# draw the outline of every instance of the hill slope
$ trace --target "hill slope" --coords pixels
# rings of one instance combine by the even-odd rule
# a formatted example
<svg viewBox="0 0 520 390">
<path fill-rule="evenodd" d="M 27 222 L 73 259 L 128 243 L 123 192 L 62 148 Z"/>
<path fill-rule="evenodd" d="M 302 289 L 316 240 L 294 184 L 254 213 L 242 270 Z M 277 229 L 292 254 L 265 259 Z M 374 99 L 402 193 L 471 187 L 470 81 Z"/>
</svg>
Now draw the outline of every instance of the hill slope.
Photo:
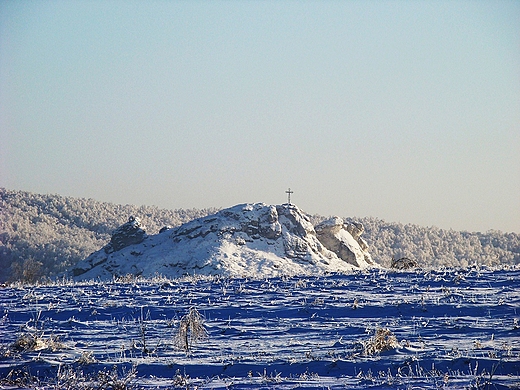
<svg viewBox="0 0 520 390">
<path fill-rule="evenodd" d="M 314 228 L 306 214 L 293 204 L 271 205 L 257 203 L 238 205 L 192 221 L 173 229 L 161 229 L 159 234 L 148 236 L 137 218 L 132 217 L 114 233 L 109 244 L 75 266 L 71 275 L 76 280 L 94 279 L 111 280 L 114 276 L 137 275 L 152 277 L 157 274 L 168 277 L 177 277 L 196 274 L 248 277 L 269 277 L 287 275 L 320 274 L 327 271 L 334 272 L 375 267 L 365 242 L 360 236 L 361 231 L 353 224 L 345 225 L 342 219 L 337 217 L 325 221 Z"/>
<path fill-rule="evenodd" d="M 110 239 L 112 232 L 132 215 L 138 215 L 146 226 L 149 233 L 157 233 L 161 227 L 168 225 L 175 226 L 214 212 L 218 209 L 199 210 L 195 209 L 167 210 L 152 206 L 119 205 L 88 199 L 31 193 L 0 188 L 0 282 L 21 279 L 29 280 L 38 278 L 42 275 L 52 277 L 64 271 L 105 245 Z M 32 277 L 30 267 L 36 265 Z"/>
<path fill-rule="evenodd" d="M 170 210 L 149 206 L 120 205 L 57 195 L 45 195 L 0 188 L 0 282 L 12 279 L 36 279 L 43 275 L 52 277 L 74 265 L 109 242 L 112 232 L 132 215 L 139 217 L 145 226 L 148 234 L 155 234 L 164 226 L 177 226 L 194 219 L 215 213 L 218 209 L 196 210 Z M 421 266 L 465 266 L 475 263 L 485 265 L 520 264 L 520 235 L 516 233 L 504 233 L 497 231 L 482 233 L 463 232 L 406 224 L 387 222 L 376 217 L 355 218 L 365 226 L 363 236 L 369 245 L 371 255 L 376 262 L 387 267 L 393 257 L 407 256 L 417 259 Z M 324 216 L 314 215 L 309 218 L 314 225 L 324 220 Z"/>
</svg>

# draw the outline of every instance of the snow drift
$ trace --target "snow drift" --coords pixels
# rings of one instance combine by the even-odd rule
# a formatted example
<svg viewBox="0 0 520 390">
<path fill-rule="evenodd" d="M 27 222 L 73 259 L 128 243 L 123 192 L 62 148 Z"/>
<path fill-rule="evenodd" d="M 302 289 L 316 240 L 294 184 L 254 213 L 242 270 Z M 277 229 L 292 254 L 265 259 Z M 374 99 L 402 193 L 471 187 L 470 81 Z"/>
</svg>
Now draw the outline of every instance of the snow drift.
<svg viewBox="0 0 520 390">
<path fill-rule="evenodd" d="M 98 279 L 105 280 L 124 275 L 177 277 L 196 274 L 248 277 L 268 277 L 284 275 L 311 274 L 377 267 L 368 252 L 368 245 L 360 236 L 363 231 L 362 224 L 345 224 L 341 218 L 334 217 L 314 227 L 305 213 L 293 204 L 273 205 L 256 203 L 238 205 L 192 221 L 175 228 L 164 227 L 158 234 L 148 236 L 138 218 L 131 217 L 129 221 L 115 231 L 109 244 L 76 265 L 71 271 L 71 276 L 76 280 Z"/>
</svg>

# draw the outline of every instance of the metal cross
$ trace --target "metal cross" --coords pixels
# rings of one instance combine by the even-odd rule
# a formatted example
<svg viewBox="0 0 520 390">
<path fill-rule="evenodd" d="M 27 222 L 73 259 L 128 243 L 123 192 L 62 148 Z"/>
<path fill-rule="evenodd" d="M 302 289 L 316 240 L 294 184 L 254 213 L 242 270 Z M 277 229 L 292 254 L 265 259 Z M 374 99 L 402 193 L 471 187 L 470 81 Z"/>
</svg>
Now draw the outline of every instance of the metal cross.
<svg viewBox="0 0 520 390">
<path fill-rule="evenodd" d="M 287 191 L 285 191 L 288 195 L 288 203 L 291 204 L 291 200 L 290 200 L 292 192 L 293 193 L 295 192 L 291 191 L 290 187 Z"/>
</svg>

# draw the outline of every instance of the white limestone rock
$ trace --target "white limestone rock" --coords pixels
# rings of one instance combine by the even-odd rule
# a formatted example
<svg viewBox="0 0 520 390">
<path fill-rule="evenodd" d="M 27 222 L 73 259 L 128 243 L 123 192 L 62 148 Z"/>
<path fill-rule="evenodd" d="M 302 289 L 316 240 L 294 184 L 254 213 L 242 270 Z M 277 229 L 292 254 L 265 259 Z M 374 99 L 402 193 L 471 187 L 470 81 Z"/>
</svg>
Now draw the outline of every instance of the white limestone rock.
<svg viewBox="0 0 520 390">
<path fill-rule="evenodd" d="M 358 268 L 362 269 L 376 266 L 371 257 L 368 251 L 368 245 L 364 239 L 360 237 L 364 229 L 362 224 L 357 222 L 345 224 L 340 217 L 334 216 L 322 222 L 315 227 L 318 239 L 327 249 L 333 252 L 340 258 L 346 262 Z"/>
<path fill-rule="evenodd" d="M 175 228 L 164 228 L 159 234 L 147 236 L 141 241 L 122 247 L 116 251 L 101 250 L 94 253 L 71 269 L 71 276 L 76 280 L 98 279 L 105 280 L 129 274 L 150 277 L 157 275 L 172 277 L 197 274 L 209 275 L 216 274 L 241 277 L 266 277 L 301 274 L 318 274 L 326 272 L 339 272 L 362 268 L 368 265 L 347 255 L 346 249 L 339 246 L 340 252 L 348 261 L 331 250 L 320 240 L 308 216 L 293 204 L 271 205 L 256 203 L 254 204 L 243 204 L 222 210 L 213 215 L 197 219 Z M 352 249 L 357 242 L 348 231 L 341 227 L 333 229 L 341 242 L 347 242 L 349 236 Z M 362 256 L 366 253 L 356 244 Z M 326 232 L 324 237 L 331 236 Z"/>
</svg>

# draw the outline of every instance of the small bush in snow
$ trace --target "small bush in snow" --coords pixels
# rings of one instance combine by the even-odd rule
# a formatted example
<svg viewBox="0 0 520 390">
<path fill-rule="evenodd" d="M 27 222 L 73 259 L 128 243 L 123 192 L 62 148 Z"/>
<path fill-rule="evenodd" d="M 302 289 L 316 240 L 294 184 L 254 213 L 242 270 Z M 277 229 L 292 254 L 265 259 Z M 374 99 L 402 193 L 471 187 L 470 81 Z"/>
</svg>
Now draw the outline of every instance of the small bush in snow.
<svg viewBox="0 0 520 390">
<path fill-rule="evenodd" d="M 137 370 L 136 366 L 132 366 L 131 370 L 129 371 L 124 370 L 121 374 L 118 371 L 115 365 L 111 371 L 106 370 L 100 371 L 97 376 L 96 389 L 126 390 L 130 390 L 138 388 L 136 381 L 137 374 Z"/>
<path fill-rule="evenodd" d="M 396 337 L 389 329 L 383 328 L 378 328 L 375 335 L 364 344 L 364 353 L 366 356 L 370 356 L 378 354 L 382 352 L 393 350 L 399 346 L 398 341 Z"/>
<path fill-rule="evenodd" d="M 192 346 L 195 342 L 203 340 L 207 338 L 208 334 L 204 326 L 204 317 L 198 312 L 196 308 L 192 307 L 186 315 L 181 318 L 176 337 L 176 344 L 182 349 L 187 352 L 190 351 Z"/>
<path fill-rule="evenodd" d="M 10 349 L 15 352 L 37 351 L 42 350 L 49 350 L 53 352 L 65 348 L 65 346 L 59 341 L 58 337 L 52 335 L 47 338 L 43 337 L 43 333 L 29 332 L 31 333 L 25 333 L 19 336 L 16 341 L 12 344 Z"/>
</svg>

